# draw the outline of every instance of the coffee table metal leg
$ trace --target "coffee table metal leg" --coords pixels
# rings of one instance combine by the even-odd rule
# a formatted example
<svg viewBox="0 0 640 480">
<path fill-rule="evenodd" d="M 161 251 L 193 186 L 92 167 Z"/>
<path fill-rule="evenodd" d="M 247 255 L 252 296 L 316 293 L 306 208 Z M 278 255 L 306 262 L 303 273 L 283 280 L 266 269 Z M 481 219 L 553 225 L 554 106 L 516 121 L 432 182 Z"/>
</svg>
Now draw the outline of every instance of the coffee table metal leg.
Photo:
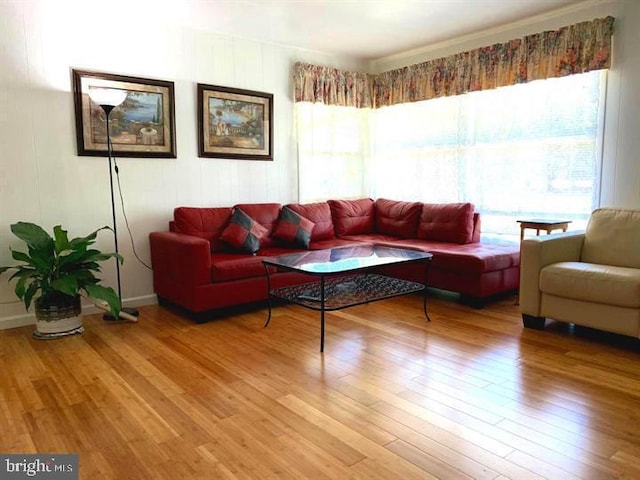
<svg viewBox="0 0 640 480">
<path fill-rule="evenodd" d="M 271 299 L 269 296 L 268 301 L 268 315 L 267 319 L 264 324 L 263 327 L 267 327 L 269 325 L 271 317 Z"/>
<path fill-rule="evenodd" d="M 423 305 L 424 313 L 428 321 L 430 322 L 431 320 L 428 314 L 427 307 L 427 296 L 428 276 L 428 272 L 430 264 L 431 258 L 427 258 L 426 260 L 425 258 L 425 271 L 424 284 L 424 288 L 423 293 L 424 291 Z"/>
<path fill-rule="evenodd" d="M 320 291 L 321 311 L 320 309 L 321 315 L 321 331 L 320 350 L 321 354 L 324 350 L 325 325 L 325 277 L 321 275 L 320 280 Z"/>
<path fill-rule="evenodd" d="M 425 316 L 428 321 L 430 322 L 431 320 L 428 313 L 427 308 L 427 290 L 425 287 L 424 292 L 424 303 L 423 307 Z"/>
<path fill-rule="evenodd" d="M 267 327 L 269 323 L 271 318 L 272 308 L 271 289 L 270 285 L 270 281 L 269 270 L 267 266 L 263 264 L 266 272 L 267 287 L 267 291 L 268 313 L 268 317 L 263 327 Z"/>
</svg>

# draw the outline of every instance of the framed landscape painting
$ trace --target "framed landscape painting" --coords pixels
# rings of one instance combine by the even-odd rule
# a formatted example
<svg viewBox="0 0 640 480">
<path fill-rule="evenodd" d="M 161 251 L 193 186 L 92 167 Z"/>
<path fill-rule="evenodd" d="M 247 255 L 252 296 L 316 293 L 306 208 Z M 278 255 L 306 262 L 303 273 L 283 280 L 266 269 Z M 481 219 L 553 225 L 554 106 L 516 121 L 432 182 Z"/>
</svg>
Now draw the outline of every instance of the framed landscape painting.
<svg viewBox="0 0 640 480">
<path fill-rule="evenodd" d="M 197 84 L 198 106 L 199 157 L 258 160 L 272 160 L 273 95 L 268 93 L 202 84 Z"/>
<path fill-rule="evenodd" d="M 78 156 L 107 156 L 107 140 L 106 117 L 104 110 L 90 99 L 89 93 L 93 88 L 122 90 L 126 92 L 126 97 L 123 103 L 113 109 L 109 116 L 109 127 L 113 153 L 118 156 L 135 157 L 161 157 L 176 158 L 174 87 L 173 82 L 78 70 L 73 69 L 74 98 L 76 121 L 76 133 Z"/>
</svg>

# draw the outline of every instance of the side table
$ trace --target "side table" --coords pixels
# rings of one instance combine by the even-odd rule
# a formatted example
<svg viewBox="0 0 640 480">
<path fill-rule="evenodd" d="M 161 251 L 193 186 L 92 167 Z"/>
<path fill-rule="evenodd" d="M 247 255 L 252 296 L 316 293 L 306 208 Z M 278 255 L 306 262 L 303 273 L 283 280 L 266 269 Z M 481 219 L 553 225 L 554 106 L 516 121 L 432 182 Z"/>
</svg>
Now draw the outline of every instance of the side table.
<svg viewBox="0 0 640 480">
<path fill-rule="evenodd" d="M 562 229 L 563 233 L 567 231 L 568 225 L 572 221 L 568 220 L 556 220 L 534 219 L 530 219 L 526 220 L 519 220 L 516 222 L 520 223 L 520 241 L 522 242 L 524 238 L 525 229 L 535 229 L 537 237 L 542 229 L 549 234 L 554 230 Z"/>
</svg>

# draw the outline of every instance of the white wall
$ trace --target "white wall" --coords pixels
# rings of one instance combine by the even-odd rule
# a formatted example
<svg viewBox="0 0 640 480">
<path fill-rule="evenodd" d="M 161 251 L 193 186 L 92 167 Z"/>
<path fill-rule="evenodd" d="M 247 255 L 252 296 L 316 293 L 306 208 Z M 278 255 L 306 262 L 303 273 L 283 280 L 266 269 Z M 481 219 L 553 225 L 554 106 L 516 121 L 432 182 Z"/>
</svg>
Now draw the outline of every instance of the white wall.
<svg viewBox="0 0 640 480">
<path fill-rule="evenodd" d="M 615 17 L 613 45 L 613 61 L 608 76 L 604 130 L 602 185 L 601 205 L 631 208 L 640 208 L 640 19 L 640 0 L 590 0 L 551 14 L 508 25 L 472 36 L 456 39 L 428 48 L 416 50 L 377 60 L 369 66 L 373 72 L 377 73 L 442 57 L 547 30 L 554 30 L 564 26 L 610 15 Z"/>
<path fill-rule="evenodd" d="M 355 62 L 287 47 L 167 25 L 173 14 L 179 15 L 180 2 L 174 2 L 175 13 L 144 8 L 150 3 L 67 0 L 1 0 L 0 5 L 0 265 L 11 264 L 9 248 L 22 245 L 10 232 L 9 225 L 18 221 L 32 221 L 48 229 L 60 223 L 74 236 L 84 235 L 111 222 L 107 161 L 102 157 L 81 157 L 76 154 L 71 69 L 76 68 L 175 81 L 177 159 L 123 158 L 118 162 L 128 219 L 139 256 L 149 264 L 148 233 L 166 229 L 175 206 L 226 206 L 241 202 L 292 202 L 297 200 L 297 166 L 292 134 L 291 66 L 297 60 L 348 68 L 363 68 Z M 201 158 L 197 157 L 196 82 L 268 92 L 274 94 L 274 162 Z M 122 268 L 123 297 L 128 305 L 154 303 L 151 272 L 135 260 L 118 206 L 119 247 L 126 260 Z M 0 278 L 0 329 L 33 322 L 13 293 L 13 285 Z M 115 265 L 110 262 L 103 267 L 106 283 L 115 287 Z M 104 231 L 96 245 L 103 250 L 113 250 L 113 238 Z M 115 5 L 123 8 L 98 11 L 98 5 Z M 162 8 L 173 4 L 164 2 Z"/>
</svg>

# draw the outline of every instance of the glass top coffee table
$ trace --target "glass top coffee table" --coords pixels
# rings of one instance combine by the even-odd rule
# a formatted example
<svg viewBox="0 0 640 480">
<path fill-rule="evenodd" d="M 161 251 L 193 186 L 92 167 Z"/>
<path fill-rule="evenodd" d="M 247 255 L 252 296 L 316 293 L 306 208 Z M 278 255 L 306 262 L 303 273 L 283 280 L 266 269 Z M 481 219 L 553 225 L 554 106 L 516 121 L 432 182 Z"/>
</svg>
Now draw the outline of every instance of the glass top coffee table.
<svg viewBox="0 0 640 480">
<path fill-rule="evenodd" d="M 263 263 L 267 276 L 268 300 L 268 317 L 264 326 L 268 326 L 271 318 L 272 299 L 281 299 L 308 308 L 320 311 L 321 329 L 320 352 L 324 351 L 325 321 L 325 312 L 335 310 L 420 291 L 424 291 L 423 310 L 428 321 L 426 288 L 429 263 L 433 255 L 425 252 L 375 245 L 363 245 L 322 250 L 308 251 L 264 258 Z M 424 262 L 424 281 L 419 283 L 397 278 L 378 272 L 381 267 L 410 262 Z M 274 268 L 279 271 L 293 271 L 308 275 L 311 282 L 272 289 L 270 275 L 274 272 Z"/>
</svg>

